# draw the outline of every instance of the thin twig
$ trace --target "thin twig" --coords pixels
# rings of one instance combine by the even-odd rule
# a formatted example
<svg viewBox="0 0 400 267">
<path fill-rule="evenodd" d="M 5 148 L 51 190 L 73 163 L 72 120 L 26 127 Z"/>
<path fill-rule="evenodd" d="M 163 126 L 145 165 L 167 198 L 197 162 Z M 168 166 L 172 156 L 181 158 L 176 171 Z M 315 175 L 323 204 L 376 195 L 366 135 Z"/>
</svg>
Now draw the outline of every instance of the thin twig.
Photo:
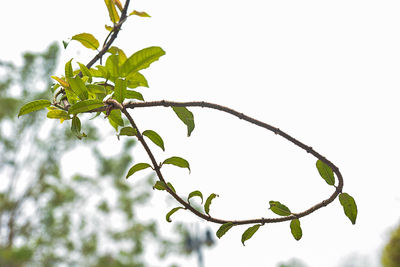
<svg viewBox="0 0 400 267">
<path fill-rule="evenodd" d="M 335 173 L 339 181 L 335 191 L 329 198 L 322 201 L 302 212 L 283 217 L 275 218 L 264 218 L 244 220 L 227 220 L 214 218 L 198 211 L 187 202 L 180 197 L 172 190 L 168 186 L 166 189 L 170 195 L 183 205 L 185 209 L 189 210 L 197 216 L 207 221 L 222 224 L 229 222 L 231 222 L 236 225 L 251 224 L 260 223 L 260 224 L 281 222 L 303 217 L 329 204 L 342 192 L 343 184 L 343 178 L 338 168 L 331 162 L 312 148 L 299 141 L 288 134 L 277 128 L 248 116 L 244 114 L 227 107 L 203 101 L 187 102 L 158 101 L 148 102 L 129 102 L 123 105 L 112 99 L 108 99 L 105 104 L 111 105 L 115 108 L 120 109 L 122 113 L 126 116 L 132 126 L 136 130 L 138 141 L 142 144 L 152 163 L 154 169 L 160 181 L 167 184 L 161 172 L 160 167 L 133 119 L 126 108 L 149 107 L 161 106 L 170 107 L 206 107 L 225 112 L 244 120 L 273 132 L 277 135 L 279 135 L 311 154 L 328 165 Z"/>
<path fill-rule="evenodd" d="M 117 37 L 122 25 L 126 20 L 127 16 L 127 12 L 130 1 L 131 0 L 126 0 L 124 7 L 121 13 L 120 19 L 118 23 L 114 25 L 113 32 L 113 33 L 106 44 L 105 44 L 100 52 L 85 66 L 89 69 L 107 52 L 111 45 Z"/>
</svg>

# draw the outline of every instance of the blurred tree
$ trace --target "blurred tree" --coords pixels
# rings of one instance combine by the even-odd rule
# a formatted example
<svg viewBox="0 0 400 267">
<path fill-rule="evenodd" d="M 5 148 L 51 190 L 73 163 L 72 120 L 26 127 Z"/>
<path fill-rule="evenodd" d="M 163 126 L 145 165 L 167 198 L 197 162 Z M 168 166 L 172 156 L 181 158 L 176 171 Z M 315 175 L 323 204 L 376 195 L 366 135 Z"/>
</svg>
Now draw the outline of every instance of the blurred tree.
<svg viewBox="0 0 400 267">
<path fill-rule="evenodd" d="M 383 266 L 386 267 L 400 267 L 400 224 L 391 234 L 390 240 L 388 242 L 384 248 L 382 254 L 381 261 Z"/>
<path fill-rule="evenodd" d="M 291 259 L 291 260 L 285 263 L 280 263 L 279 262 L 278 267 L 306 267 L 308 266 L 303 263 L 303 262 L 298 259 Z"/>
<path fill-rule="evenodd" d="M 7 267 L 34 266 L 93 266 L 100 267 L 145 266 L 143 256 L 145 245 L 151 240 L 156 241 L 163 256 L 173 248 L 172 243 L 159 237 L 155 222 L 141 222 L 136 218 L 135 207 L 148 201 L 150 196 L 148 181 L 136 182 L 134 189 L 122 178 L 126 172 L 128 165 L 132 163 L 131 150 L 136 143 L 133 139 L 123 142 L 117 159 L 102 155 L 94 146 L 94 142 L 99 136 L 95 126 L 85 121 L 85 128 L 89 137 L 84 140 L 85 144 L 94 150 L 93 162 L 97 160 L 98 172 L 91 177 L 76 174 L 73 178 L 63 177 L 60 162 L 66 152 L 72 150 L 77 140 L 66 127 L 53 127 L 60 122 L 40 119 L 44 115 L 38 112 L 17 119 L 18 108 L 29 99 L 50 98 L 52 83 L 49 79 L 57 65 L 58 46 L 53 44 L 43 53 L 24 53 L 22 67 L 18 67 L 12 63 L 0 61 L 0 214 L 0 266 Z"/>
</svg>

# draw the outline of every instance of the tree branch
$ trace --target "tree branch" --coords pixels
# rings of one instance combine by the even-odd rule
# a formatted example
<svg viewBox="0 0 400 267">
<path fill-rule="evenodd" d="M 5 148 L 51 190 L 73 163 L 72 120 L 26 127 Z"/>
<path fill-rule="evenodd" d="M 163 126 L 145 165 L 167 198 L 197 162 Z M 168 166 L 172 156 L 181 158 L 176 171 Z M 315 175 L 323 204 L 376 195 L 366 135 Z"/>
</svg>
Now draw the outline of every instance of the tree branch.
<svg viewBox="0 0 400 267">
<path fill-rule="evenodd" d="M 108 99 L 105 103 L 109 105 L 109 107 L 120 109 L 122 113 L 126 116 L 132 126 L 136 130 L 138 141 L 142 144 L 152 163 L 154 171 L 155 171 L 160 181 L 167 184 L 161 172 L 160 167 L 133 119 L 127 110 L 127 108 L 151 107 L 159 106 L 170 107 L 205 107 L 225 112 L 246 121 L 273 132 L 289 141 L 313 155 L 318 159 L 322 161 L 330 167 L 336 175 L 338 179 L 338 185 L 332 195 L 328 198 L 322 201 L 302 212 L 283 217 L 275 218 L 265 218 L 242 220 L 232 220 L 218 219 L 198 211 L 187 202 L 177 195 L 172 189 L 167 186 L 166 188 L 167 192 L 188 210 L 204 220 L 220 224 L 231 222 L 236 225 L 262 223 L 260 224 L 281 222 L 303 217 L 329 204 L 342 192 L 343 184 L 343 178 L 338 168 L 333 163 L 317 152 L 311 147 L 304 144 L 288 134 L 277 128 L 232 109 L 224 106 L 203 101 L 183 102 L 163 101 L 143 102 L 129 102 L 122 105 L 113 99 Z"/>
<path fill-rule="evenodd" d="M 127 16 L 127 12 L 130 1 L 131 0 L 126 0 L 124 7 L 121 13 L 120 19 L 118 23 L 114 25 L 112 32 L 113 32 L 111 36 L 108 41 L 104 43 L 102 50 L 98 51 L 100 52 L 85 66 L 89 69 L 107 52 L 111 45 L 117 37 L 122 25 L 126 20 Z M 107 36 L 106 41 L 108 38 Z M 81 72 L 80 75 L 82 75 Z"/>
</svg>

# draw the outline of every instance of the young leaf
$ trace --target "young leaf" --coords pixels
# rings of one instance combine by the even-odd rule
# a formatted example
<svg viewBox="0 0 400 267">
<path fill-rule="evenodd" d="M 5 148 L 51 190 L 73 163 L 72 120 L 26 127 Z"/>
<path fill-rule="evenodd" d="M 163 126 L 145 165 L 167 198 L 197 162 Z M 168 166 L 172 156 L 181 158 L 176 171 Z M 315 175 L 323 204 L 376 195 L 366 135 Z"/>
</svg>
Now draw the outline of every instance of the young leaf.
<svg viewBox="0 0 400 267">
<path fill-rule="evenodd" d="M 140 163 L 136 164 L 130 168 L 126 176 L 126 178 L 130 177 L 132 175 L 136 172 L 150 167 L 151 169 L 151 165 L 147 163 Z"/>
<path fill-rule="evenodd" d="M 109 117 L 108 116 L 108 120 L 110 124 L 115 130 L 117 133 L 118 131 L 119 125 L 113 120 Z"/>
<path fill-rule="evenodd" d="M 158 181 L 157 181 L 155 185 L 154 184 L 153 189 L 162 190 L 166 190 L 166 186 L 164 182 Z M 176 193 L 175 189 L 170 182 L 167 182 L 167 186 L 174 192 Z"/>
<path fill-rule="evenodd" d="M 74 116 L 72 120 L 71 129 L 72 132 L 76 135 L 80 135 L 81 128 L 81 124 L 80 119 L 76 116 Z"/>
<path fill-rule="evenodd" d="M 269 210 L 270 209 L 276 214 L 282 216 L 287 216 L 291 215 L 291 210 L 290 212 L 289 208 L 282 204 L 278 201 L 269 201 L 270 206 Z"/>
<path fill-rule="evenodd" d="M 154 131 L 150 130 L 147 130 L 142 133 L 142 134 L 147 137 L 155 144 L 160 147 L 165 152 L 164 143 L 161 137 Z"/>
<path fill-rule="evenodd" d="M 97 77 L 101 77 L 108 80 L 109 78 L 110 80 L 110 73 L 106 67 L 101 65 L 97 65 L 99 66 L 96 66 L 98 70 L 98 72 L 91 72 L 92 74 L 92 76 Z"/>
<path fill-rule="evenodd" d="M 70 118 L 67 112 L 63 110 L 55 109 L 57 110 L 50 110 L 47 114 L 47 118 L 58 119 L 62 122 L 65 120 L 71 119 Z"/>
<path fill-rule="evenodd" d="M 162 190 L 166 190 L 166 186 L 165 183 L 160 181 L 156 181 L 155 186 L 154 184 L 153 189 Z"/>
<path fill-rule="evenodd" d="M 126 55 L 123 50 L 115 46 L 113 46 L 109 48 L 107 52 L 112 54 L 113 55 L 117 55 L 118 57 L 118 65 L 120 66 L 125 62 L 127 58 Z"/>
<path fill-rule="evenodd" d="M 131 90 L 126 90 L 126 98 L 129 99 L 137 99 L 139 100 L 144 101 L 143 95 L 141 93 Z"/>
<path fill-rule="evenodd" d="M 106 68 L 109 72 L 111 76 L 111 77 L 116 78 L 114 77 L 119 77 L 119 56 L 115 55 L 111 55 L 107 58 L 105 66 Z"/>
<path fill-rule="evenodd" d="M 217 230 L 216 235 L 219 239 L 224 235 L 225 235 L 226 232 L 234 226 L 235 225 L 231 222 L 227 222 L 229 223 L 226 223 L 220 226 L 221 227 Z"/>
<path fill-rule="evenodd" d="M 93 50 L 97 50 L 99 46 L 99 42 L 92 34 L 88 33 L 82 33 L 80 34 L 74 35 L 71 39 L 79 42 L 86 47 Z"/>
<path fill-rule="evenodd" d="M 299 219 L 293 219 L 290 224 L 291 232 L 293 236 L 297 241 L 301 239 L 302 235 L 302 230 L 301 228 Z"/>
<path fill-rule="evenodd" d="M 87 84 L 86 86 L 89 92 L 93 94 L 105 94 L 107 93 L 105 87 L 101 85 L 93 84 Z"/>
<path fill-rule="evenodd" d="M 129 14 L 129 16 L 134 15 L 136 15 L 142 17 L 152 17 L 145 12 L 140 12 L 135 10 Z"/>
<path fill-rule="evenodd" d="M 121 111 L 116 109 L 113 110 L 112 109 L 108 117 L 108 118 L 114 122 L 118 125 L 120 126 L 124 126 L 124 122 L 121 115 Z"/>
<path fill-rule="evenodd" d="M 136 136 L 137 134 L 136 130 L 134 128 L 130 127 L 125 127 L 121 129 L 119 135 L 132 136 Z"/>
<path fill-rule="evenodd" d="M 80 69 L 83 75 L 88 77 L 89 78 L 88 82 L 91 83 L 92 81 L 92 77 L 91 73 L 87 67 L 83 64 L 78 62 L 78 63 L 80 67 Z"/>
<path fill-rule="evenodd" d="M 165 55 L 165 51 L 163 50 L 159 47 L 150 47 L 143 49 L 135 53 L 127 59 L 121 67 L 121 74 L 125 77 L 131 73 L 136 72 L 142 69 L 149 68 L 150 64 L 158 60 L 161 56 Z"/>
<path fill-rule="evenodd" d="M 201 198 L 201 205 L 203 202 L 203 196 L 201 192 L 197 190 L 192 192 L 188 195 L 188 199 L 187 199 L 189 203 L 190 198 L 194 197 L 196 196 Z"/>
<path fill-rule="evenodd" d="M 181 121 L 187 126 L 187 131 L 188 129 L 187 136 L 189 137 L 194 129 L 195 128 L 194 119 L 193 113 L 189 111 L 186 107 L 172 107 L 172 108 Z"/>
<path fill-rule="evenodd" d="M 55 80 L 63 87 L 68 87 L 69 85 L 66 81 L 56 76 L 51 76 L 51 78 Z"/>
<path fill-rule="evenodd" d="M 66 96 L 68 100 L 68 102 L 72 105 L 73 105 L 79 101 L 79 98 L 75 93 L 70 87 L 66 87 L 64 88 L 65 90 Z"/>
<path fill-rule="evenodd" d="M 69 44 L 69 42 L 63 40 L 62 42 L 63 44 L 64 49 L 66 49 Z"/>
<path fill-rule="evenodd" d="M 49 100 L 36 100 L 26 104 L 21 107 L 19 113 L 18 112 L 18 117 L 19 117 L 26 114 L 48 107 L 52 104 L 51 103 Z"/>
<path fill-rule="evenodd" d="M 66 78 L 73 77 L 72 61 L 72 59 L 66 63 L 65 66 L 65 76 Z"/>
<path fill-rule="evenodd" d="M 76 116 L 75 115 L 72 119 L 71 128 L 72 133 L 79 139 L 82 139 L 82 137 L 86 137 L 86 135 L 85 133 L 81 133 L 81 124 L 80 119 Z"/>
<path fill-rule="evenodd" d="M 92 100 L 85 100 L 78 102 L 70 107 L 68 111 L 69 114 L 76 114 L 86 112 L 92 110 L 96 108 L 102 107 L 104 105 L 102 101 L 100 100 L 94 100 L 90 99 Z"/>
<path fill-rule="evenodd" d="M 113 0 L 114 3 L 118 8 L 122 13 L 123 7 L 120 1 L 118 0 Z"/>
<path fill-rule="evenodd" d="M 326 164 L 320 160 L 317 160 L 316 165 L 316 166 L 321 177 L 330 185 L 334 185 L 335 183 L 335 178 L 332 169 Z"/>
<path fill-rule="evenodd" d="M 341 204 L 342 205 L 346 216 L 351 220 L 352 224 L 355 224 L 356 222 L 357 215 L 358 211 L 357 210 L 357 206 L 355 201 L 353 197 L 346 193 L 341 193 L 339 196 L 339 200 Z"/>
<path fill-rule="evenodd" d="M 78 76 L 74 77 L 68 77 L 67 79 L 71 89 L 81 100 L 87 100 L 88 98 L 88 91 L 82 79 Z"/>
<path fill-rule="evenodd" d="M 216 197 L 218 197 L 218 195 L 214 193 L 210 194 L 208 198 L 207 197 L 206 201 L 204 205 L 204 207 L 206 214 L 208 214 L 209 216 L 210 207 L 212 200 Z"/>
<path fill-rule="evenodd" d="M 170 164 L 183 168 L 188 168 L 190 174 L 190 167 L 188 161 L 180 157 L 171 157 L 167 159 L 161 164 Z"/>
<path fill-rule="evenodd" d="M 114 24 L 118 22 L 119 20 L 119 15 L 115 7 L 114 2 L 113 0 L 105 0 L 105 3 L 107 7 L 110 19 Z"/>
<path fill-rule="evenodd" d="M 122 103 L 125 99 L 126 98 L 127 84 L 126 80 L 125 80 L 118 78 L 115 83 L 114 93 L 114 97 L 112 97 L 120 103 Z"/>
<path fill-rule="evenodd" d="M 171 215 L 180 209 L 183 209 L 183 207 L 177 207 L 175 208 L 174 208 L 170 211 L 167 213 L 166 218 L 167 222 L 171 222 L 171 218 L 170 220 Z"/>
<path fill-rule="evenodd" d="M 145 87 L 149 87 L 148 83 L 146 79 L 141 73 L 137 72 L 133 72 L 126 76 L 126 80 L 128 81 L 128 87 L 131 88 L 135 88 L 139 86 Z"/>
<path fill-rule="evenodd" d="M 175 189 L 170 182 L 167 182 L 168 187 L 175 193 L 176 193 L 176 190 Z"/>
<path fill-rule="evenodd" d="M 244 242 L 250 239 L 259 228 L 262 225 L 260 224 L 256 224 L 256 225 L 249 227 L 242 235 L 241 241 L 243 245 L 244 246 L 245 246 Z"/>
</svg>

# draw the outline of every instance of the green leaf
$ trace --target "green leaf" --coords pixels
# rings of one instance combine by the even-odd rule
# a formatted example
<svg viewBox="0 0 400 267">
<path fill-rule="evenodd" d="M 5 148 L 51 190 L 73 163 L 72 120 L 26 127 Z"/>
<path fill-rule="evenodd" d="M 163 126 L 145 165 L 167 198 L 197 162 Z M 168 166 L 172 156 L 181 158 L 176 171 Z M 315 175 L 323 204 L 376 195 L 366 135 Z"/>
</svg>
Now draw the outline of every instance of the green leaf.
<svg viewBox="0 0 400 267">
<path fill-rule="evenodd" d="M 293 236 L 297 241 L 301 239 L 302 235 L 302 230 L 301 228 L 299 219 L 293 219 L 290 224 L 291 232 Z"/>
<path fill-rule="evenodd" d="M 66 96 L 68 100 L 68 102 L 72 105 L 73 105 L 79 101 L 79 98 L 75 93 L 70 87 L 66 87 L 64 88 L 65 90 Z"/>
<path fill-rule="evenodd" d="M 119 20 L 119 15 L 112 0 L 105 0 L 105 3 L 107 7 L 110 19 L 114 24 L 118 22 Z"/>
<path fill-rule="evenodd" d="M 118 109 L 114 109 L 113 111 L 112 109 L 108 117 L 110 121 L 111 120 L 114 121 L 117 125 L 122 126 L 124 126 L 124 122 L 122 118 L 121 111 Z"/>
<path fill-rule="evenodd" d="M 82 139 L 82 137 L 86 137 L 88 136 L 84 133 L 81 133 L 81 124 L 80 119 L 76 116 L 75 115 L 72 119 L 71 128 L 72 133 L 79 139 Z"/>
<path fill-rule="evenodd" d="M 115 55 L 111 55 L 107 58 L 105 66 L 106 68 L 109 72 L 111 76 L 111 77 L 116 78 L 114 77 L 119 77 L 119 56 Z"/>
<path fill-rule="evenodd" d="M 69 44 L 70 43 L 63 40 L 62 42 L 63 44 L 64 49 L 66 49 Z"/>
<path fill-rule="evenodd" d="M 170 211 L 167 213 L 166 218 L 167 222 L 172 222 L 170 218 L 172 214 L 173 214 L 180 209 L 183 209 L 183 207 L 177 207 L 175 208 L 174 208 Z"/>
<path fill-rule="evenodd" d="M 176 190 L 175 189 L 170 182 L 167 182 L 168 187 L 175 193 L 176 193 Z"/>
<path fill-rule="evenodd" d="M 118 57 L 118 65 L 120 66 L 125 62 L 127 58 L 123 50 L 115 46 L 113 46 L 109 48 L 107 52 L 111 53 L 113 55 L 117 55 Z"/>
<path fill-rule="evenodd" d="M 282 204 L 278 201 L 269 201 L 270 206 L 269 210 L 270 209 L 276 214 L 282 216 L 287 216 L 291 215 L 291 210 L 290 212 L 289 208 Z"/>
<path fill-rule="evenodd" d="M 65 66 L 65 77 L 68 78 L 73 77 L 72 61 L 72 59 L 66 63 Z"/>
<path fill-rule="evenodd" d="M 21 107 L 19 113 L 18 112 L 18 117 L 19 117 L 26 114 L 48 107 L 52 104 L 51 103 L 49 100 L 36 100 L 26 104 Z"/>
<path fill-rule="evenodd" d="M 183 168 L 188 168 L 190 174 L 190 167 L 188 161 L 180 157 L 171 157 L 167 159 L 161 164 L 170 164 Z"/>
<path fill-rule="evenodd" d="M 135 10 L 129 14 L 129 16 L 134 15 L 136 15 L 142 17 L 152 17 L 145 12 L 140 12 Z"/>
<path fill-rule="evenodd" d="M 138 163 L 136 164 L 130 168 L 126 176 L 127 179 L 129 177 L 138 171 L 145 169 L 150 167 L 151 169 L 151 165 L 147 163 Z"/>
<path fill-rule="evenodd" d="M 214 193 L 210 194 L 208 198 L 207 197 L 206 201 L 204 205 L 204 207 L 206 214 L 210 215 L 209 214 L 210 208 L 211 203 L 214 198 L 218 197 L 218 195 Z"/>
<path fill-rule="evenodd" d="M 73 92 L 82 100 L 87 100 L 88 98 L 88 91 L 82 79 L 78 76 L 74 77 L 68 77 L 67 79 L 70 86 Z"/>
<path fill-rule="evenodd" d="M 92 34 L 88 33 L 83 33 L 75 35 L 70 39 L 80 42 L 83 46 L 93 50 L 97 50 L 99 46 L 99 42 Z"/>
<path fill-rule="evenodd" d="M 108 117 L 108 120 L 110 124 L 115 130 L 117 133 L 118 131 L 119 125 L 113 120 Z"/>
<path fill-rule="evenodd" d="M 128 81 L 128 87 L 131 88 L 135 88 L 140 86 L 143 87 L 149 87 L 148 83 L 146 79 L 141 73 L 137 72 L 133 72 L 126 76 L 126 80 Z"/>
<path fill-rule="evenodd" d="M 106 30 L 111 32 L 113 29 L 114 28 L 108 25 L 105 25 L 105 28 Z"/>
<path fill-rule="evenodd" d="M 216 233 L 216 235 L 219 239 L 224 235 L 225 235 L 226 232 L 231 229 L 234 225 L 232 222 L 227 222 L 229 223 L 226 223 L 220 226 Z"/>
<path fill-rule="evenodd" d="M 125 80 L 118 78 L 115 83 L 114 94 L 114 99 L 118 101 L 119 103 L 123 103 L 126 97 L 127 86 L 127 82 Z"/>
<path fill-rule="evenodd" d="M 261 225 L 262 224 L 256 224 L 256 225 L 249 227 L 242 235 L 241 241 L 244 247 L 244 245 L 245 241 L 249 240 L 257 231 Z"/>
<path fill-rule="evenodd" d="M 137 133 L 135 129 L 131 127 L 125 127 L 121 129 L 119 135 L 132 136 L 137 136 Z"/>
<path fill-rule="evenodd" d="M 109 71 L 108 70 L 105 66 L 97 65 L 99 66 L 96 66 L 99 71 L 101 74 L 100 76 L 96 76 L 92 73 L 93 76 L 97 77 L 101 77 L 107 79 L 107 80 L 110 79 L 110 75 L 111 76 Z M 96 74 L 98 74 L 97 72 Z"/>
<path fill-rule="evenodd" d="M 203 202 L 203 196 L 201 192 L 197 190 L 192 192 L 188 195 L 188 199 L 187 199 L 189 203 L 190 198 L 194 197 L 196 196 L 201 198 L 201 205 Z"/>
<path fill-rule="evenodd" d="M 334 185 L 335 183 L 335 179 L 334 174 L 331 168 L 326 164 L 320 160 L 317 160 L 316 165 L 316 166 L 321 177 L 330 185 Z"/>
<path fill-rule="evenodd" d="M 195 127 L 193 113 L 189 111 L 186 107 L 172 107 L 172 108 L 181 121 L 187 126 L 187 131 L 188 129 L 187 135 L 190 136 Z"/>
<path fill-rule="evenodd" d="M 50 110 L 47 114 L 47 118 L 57 119 L 61 119 L 61 121 L 71 119 L 66 111 L 57 109 L 58 110 Z"/>
<path fill-rule="evenodd" d="M 160 181 L 156 181 L 155 186 L 154 184 L 153 189 L 156 189 L 161 191 L 166 190 L 166 186 L 164 182 Z"/>
<path fill-rule="evenodd" d="M 357 215 L 358 211 L 357 210 L 357 206 L 355 201 L 353 197 L 346 193 L 341 193 L 339 196 L 339 200 L 341 204 L 342 205 L 346 216 L 351 220 L 352 224 L 355 224 L 356 222 Z"/>
<path fill-rule="evenodd" d="M 51 76 L 51 78 L 55 80 L 63 87 L 68 87 L 69 85 L 66 81 L 61 78 L 60 78 L 56 76 Z"/>
<path fill-rule="evenodd" d="M 93 94 L 105 94 L 107 93 L 105 87 L 101 85 L 93 84 L 87 84 L 86 86 L 89 92 Z"/>
<path fill-rule="evenodd" d="M 142 69 L 149 68 L 150 64 L 158 60 L 161 56 L 165 55 L 165 51 L 164 51 L 159 47 L 149 47 L 144 49 L 143 49 L 135 53 L 127 59 L 121 67 L 121 73 L 123 77 L 125 77 L 131 73 L 136 72 Z"/>
<path fill-rule="evenodd" d="M 153 189 L 162 190 L 166 190 L 166 186 L 164 182 L 158 181 L 157 181 L 155 185 L 154 184 Z M 172 191 L 176 193 L 175 189 L 169 181 L 167 184 L 167 185 Z"/>
<path fill-rule="evenodd" d="M 72 120 L 71 127 L 71 131 L 76 135 L 80 135 L 81 128 L 81 124 L 80 119 L 76 116 L 74 116 Z"/>
<path fill-rule="evenodd" d="M 78 102 L 70 107 L 68 111 L 69 114 L 76 114 L 85 112 L 90 111 L 97 108 L 104 106 L 103 102 L 100 100 L 94 99 L 96 100 L 85 100 Z"/>
<path fill-rule="evenodd" d="M 141 93 L 131 90 L 126 90 L 126 98 L 129 99 L 137 99 L 143 101 L 144 101 L 144 99 Z"/>
<path fill-rule="evenodd" d="M 143 135 L 149 138 L 152 142 L 158 146 L 165 152 L 164 143 L 162 139 L 155 131 L 149 130 L 147 130 L 143 132 Z"/>
<path fill-rule="evenodd" d="M 88 77 L 89 78 L 88 82 L 91 83 L 92 81 L 92 77 L 91 73 L 87 67 L 83 64 L 78 62 L 78 63 L 80 67 L 80 69 L 83 75 Z"/>
</svg>

